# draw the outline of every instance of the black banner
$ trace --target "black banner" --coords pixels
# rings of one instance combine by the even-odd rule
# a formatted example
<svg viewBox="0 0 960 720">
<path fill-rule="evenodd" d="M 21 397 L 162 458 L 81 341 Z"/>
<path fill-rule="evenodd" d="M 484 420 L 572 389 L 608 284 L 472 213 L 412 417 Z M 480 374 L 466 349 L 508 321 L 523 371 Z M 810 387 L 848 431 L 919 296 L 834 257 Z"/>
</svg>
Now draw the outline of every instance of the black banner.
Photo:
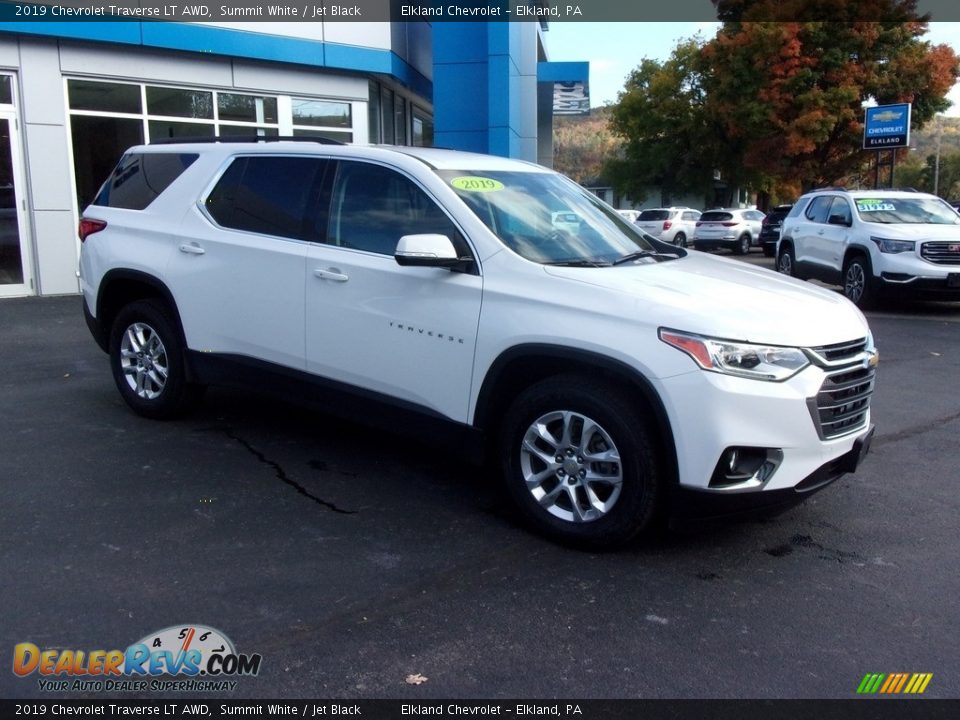
<svg viewBox="0 0 960 720">
<path fill-rule="evenodd" d="M 425 718 L 460 720 L 467 718 L 519 718 L 523 720 L 562 718 L 569 720 L 748 720 L 762 719 L 797 720 L 952 720 L 960 715 L 960 701 L 920 699 L 776 700 L 493 700 L 213 700 L 61 700 L 45 698 L 37 700 L 0 701 L 0 718 L 21 718 L 98 717 L 102 718 L 139 717 L 162 718 L 286 717 L 325 720 L 332 718 L 364 718 L 368 720 L 417 720 Z"/>
<path fill-rule="evenodd" d="M 491 0 L 280 0 L 238 0 L 195 2 L 184 0 L 73 0 L 22 2 L 14 0 L 0 0 L 0 22 L 169 21 L 207 22 L 239 21 L 248 22 L 410 22 L 414 21 L 445 22 L 483 21 L 522 22 L 598 22 L 717 21 L 717 9 L 710 0 L 675 0 L 665 3 L 612 0 Z M 906 4 L 903 0 L 891 0 L 846 8 L 841 19 L 831 3 L 781 2 L 760 3 L 751 9 L 750 20 L 797 21 L 834 21 L 901 22 Z M 916 12 L 932 21 L 960 21 L 960 4 L 952 0 L 917 0 Z"/>
</svg>

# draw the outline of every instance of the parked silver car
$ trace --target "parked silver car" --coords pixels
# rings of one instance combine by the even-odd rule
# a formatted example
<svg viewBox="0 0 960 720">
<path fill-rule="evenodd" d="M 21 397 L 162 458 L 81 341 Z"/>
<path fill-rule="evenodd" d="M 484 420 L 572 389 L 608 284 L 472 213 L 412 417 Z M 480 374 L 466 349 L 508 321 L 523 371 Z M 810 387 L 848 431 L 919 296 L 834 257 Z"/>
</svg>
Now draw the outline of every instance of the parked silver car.
<svg viewBox="0 0 960 720">
<path fill-rule="evenodd" d="M 736 254 L 743 255 L 749 253 L 752 246 L 758 245 L 764 213 L 753 209 L 724 208 L 704 211 L 696 225 L 694 236 L 694 248 L 700 250 L 723 248 L 729 249 Z"/>
<path fill-rule="evenodd" d="M 668 208 L 643 209 L 634 224 L 647 233 L 662 241 L 685 247 L 693 237 L 696 224 L 701 215 L 699 211 L 686 207 L 672 207 Z"/>
</svg>

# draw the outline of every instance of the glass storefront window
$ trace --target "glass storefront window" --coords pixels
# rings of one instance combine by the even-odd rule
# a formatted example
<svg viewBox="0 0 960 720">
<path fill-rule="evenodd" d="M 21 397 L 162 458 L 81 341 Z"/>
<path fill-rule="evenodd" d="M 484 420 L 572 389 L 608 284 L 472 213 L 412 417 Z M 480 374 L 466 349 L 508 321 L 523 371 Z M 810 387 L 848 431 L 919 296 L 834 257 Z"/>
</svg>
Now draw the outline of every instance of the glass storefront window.
<svg viewBox="0 0 960 720">
<path fill-rule="evenodd" d="M 349 103 L 294 98 L 292 103 L 293 125 L 352 128 L 352 111 Z"/>
<path fill-rule="evenodd" d="M 222 92 L 217 94 L 218 116 L 221 121 L 226 120 L 265 123 L 278 123 L 277 98 L 256 96 Z"/>
<path fill-rule="evenodd" d="M 320 137 L 338 141 L 339 142 L 348 143 L 352 142 L 352 133 L 340 131 L 331 130 L 294 129 L 292 134 L 296 137 Z"/>
<path fill-rule="evenodd" d="M 81 80 L 69 80 L 68 85 L 69 106 L 73 110 L 81 110 L 138 114 L 142 112 L 140 85 L 101 82 Z"/>
<path fill-rule="evenodd" d="M 0 104 L 13 104 L 12 87 L 12 79 L 9 75 L 0 76 Z"/>
<path fill-rule="evenodd" d="M 143 143 L 143 122 L 138 119 L 76 115 L 71 118 L 71 131 L 78 206 L 81 211 L 93 200 L 101 184 L 111 173 L 124 152 L 131 146 Z"/>
<path fill-rule="evenodd" d="M 147 110 L 149 114 L 204 119 L 213 119 L 213 92 L 151 86 L 147 86 L 146 90 L 147 98 Z"/>
<path fill-rule="evenodd" d="M 154 141 L 163 139 L 201 137 L 211 137 L 215 135 L 215 127 L 211 124 L 207 124 L 159 120 L 149 120 L 149 127 L 150 140 Z"/>
</svg>

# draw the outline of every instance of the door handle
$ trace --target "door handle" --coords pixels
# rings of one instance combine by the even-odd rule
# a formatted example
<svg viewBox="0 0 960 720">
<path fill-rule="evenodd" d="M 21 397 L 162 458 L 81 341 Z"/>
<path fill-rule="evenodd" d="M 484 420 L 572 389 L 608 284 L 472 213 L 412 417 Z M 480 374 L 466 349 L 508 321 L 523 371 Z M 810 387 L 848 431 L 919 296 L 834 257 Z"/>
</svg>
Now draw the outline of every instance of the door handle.
<svg viewBox="0 0 960 720">
<path fill-rule="evenodd" d="M 348 282 L 349 276 L 340 272 L 338 268 L 321 269 L 323 268 L 316 268 L 313 272 L 316 277 L 323 279 L 331 280 L 337 282 Z"/>
<path fill-rule="evenodd" d="M 821 236 L 824 234 L 824 230 L 823 229 L 819 229 L 821 230 L 818 230 L 818 235 L 822 235 Z"/>
<path fill-rule="evenodd" d="M 184 253 L 188 254 L 199 255 L 205 254 L 205 250 L 197 243 L 183 243 L 179 245 L 179 250 Z"/>
</svg>

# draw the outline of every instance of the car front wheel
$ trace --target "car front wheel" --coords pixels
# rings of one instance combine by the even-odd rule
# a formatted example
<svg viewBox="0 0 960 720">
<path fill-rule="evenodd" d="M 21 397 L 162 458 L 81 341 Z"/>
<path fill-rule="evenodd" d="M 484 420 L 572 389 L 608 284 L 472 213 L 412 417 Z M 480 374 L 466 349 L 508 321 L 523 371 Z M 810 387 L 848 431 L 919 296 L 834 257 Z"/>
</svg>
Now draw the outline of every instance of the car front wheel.
<svg viewBox="0 0 960 720">
<path fill-rule="evenodd" d="M 202 394 L 203 388 L 187 381 L 183 347 L 178 335 L 175 322 L 164 304 L 154 299 L 145 299 L 128 304 L 118 314 L 113 325 L 109 344 L 111 369 L 120 394 L 131 408 L 138 414 L 155 419 L 169 419 L 180 415 L 191 408 Z"/>
<path fill-rule="evenodd" d="M 862 256 L 855 256 L 848 261 L 844 271 L 844 295 L 852 302 L 862 309 L 869 308 L 875 303 L 877 293 L 868 261 Z"/>
<path fill-rule="evenodd" d="M 612 548 L 631 541 L 651 524 L 660 503 L 661 471 L 653 435 L 643 414 L 615 387 L 576 374 L 547 379 L 531 387 L 519 396 L 506 415 L 499 443 L 507 491 L 522 516 L 534 529 L 552 539 L 580 547 L 592 549 Z"/>
</svg>

